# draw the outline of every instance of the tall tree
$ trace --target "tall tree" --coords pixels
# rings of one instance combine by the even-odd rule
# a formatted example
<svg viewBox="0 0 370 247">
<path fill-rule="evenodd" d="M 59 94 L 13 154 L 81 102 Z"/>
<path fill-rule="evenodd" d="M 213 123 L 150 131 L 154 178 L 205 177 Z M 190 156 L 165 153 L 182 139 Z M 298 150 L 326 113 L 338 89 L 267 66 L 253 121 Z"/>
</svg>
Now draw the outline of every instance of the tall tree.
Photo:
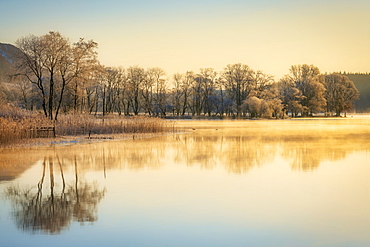
<svg viewBox="0 0 370 247">
<path fill-rule="evenodd" d="M 155 115 L 162 114 L 160 115 L 164 116 L 166 115 L 167 99 L 167 89 L 166 80 L 162 77 L 166 75 L 165 74 L 165 73 L 163 69 L 156 67 L 158 68 L 149 68 L 147 71 L 148 78 L 151 83 L 149 84 L 153 86 L 153 95 L 152 104 L 154 107 Z"/>
<path fill-rule="evenodd" d="M 97 50 L 98 44 L 92 40 L 87 41 L 80 37 L 80 40 L 72 45 L 71 63 L 67 71 L 69 70 L 69 75 L 67 78 L 68 84 L 70 80 L 74 84 L 72 85 L 73 99 L 73 107 L 74 111 L 77 111 L 78 107 L 81 106 L 81 111 L 83 110 L 84 90 L 87 84 L 90 84 L 89 81 L 93 81 L 97 71 L 101 71 L 101 67 L 97 58 Z"/>
<path fill-rule="evenodd" d="M 204 93 L 205 95 L 204 87 L 204 83 L 203 78 L 198 75 L 195 75 L 191 85 L 190 96 L 189 106 L 193 115 L 201 115 L 204 105 Z"/>
<path fill-rule="evenodd" d="M 184 75 L 179 73 L 175 73 L 173 76 L 173 78 L 172 83 L 173 87 L 171 95 L 172 104 L 174 107 L 174 114 L 177 114 L 175 115 L 180 116 L 181 112 L 182 103 L 184 100 L 184 94 L 183 87 L 184 79 Z"/>
<path fill-rule="evenodd" d="M 141 93 L 142 93 L 143 105 L 144 111 L 146 111 L 149 115 L 150 117 L 153 113 L 153 106 L 154 86 L 156 82 L 156 74 L 154 69 L 149 69 L 146 74 L 146 78 L 143 82 Z"/>
<path fill-rule="evenodd" d="M 301 103 L 303 96 L 301 91 L 297 89 L 296 85 L 294 83 L 289 76 L 283 76 L 285 77 L 281 78 L 277 85 L 280 96 L 280 98 L 284 107 L 283 109 L 288 115 L 290 111 L 292 117 L 294 117 L 298 116 L 298 114 L 302 112 L 303 108 L 302 104 Z"/>
<path fill-rule="evenodd" d="M 129 102 L 130 100 L 130 105 L 134 114 L 138 116 L 141 106 L 141 94 L 142 86 L 146 79 L 146 74 L 145 69 L 137 66 L 134 67 L 129 67 L 126 72 L 127 74 L 127 83 L 128 81 L 127 88 L 127 95 Z"/>
<path fill-rule="evenodd" d="M 188 108 L 189 104 L 188 105 L 190 94 L 190 89 L 192 84 L 194 80 L 194 72 L 192 71 L 188 71 L 184 74 L 183 87 L 182 87 L 184 94 L 182 110 L 182 115 L 186 115 L 185 114 Z"/>
<path fill-rule="evenodd" d="M 55 83 L 57 83 L 57 78 L 56 78 L 58 71 L 61 67 L 61 66 L 70 62 L 67 55 L 70 51 L 70 44 L 68 39 L 64 37 L 58 32 L 52 32 L 52 31 L 42 37 L 42 41 L 44 48 L 43 61 L 42 61 L 44 68 L 48 71 L 49 85 L 48 113 L 48 116 L 52 121 L 56 116 L 53 115 L 55 95 Z M 61 91 L 65 90 L 63 85 L 63 87 Z"/>
<path fill-rule="evenodd" d="M 211 114 L 213 110 L 214 112 L 215 108 L 215 92 L 216 86 L 217 72 L 212 68 L 204 68 L 200 70 L 199 80 L 203 81 L 202 82 L 204 94 L 203 97 L 203 103 L 204 113 L 208 113 L 209 117 Z"/>
<path fill-rule="evenodd" d="M 225 87 L 229 94 L 231 99 L 236 103 L 237 116 L 241 116 L 242 111 L 241 107 L 244 101 L 249 94 L 253 89 L 253 70 L 249 68 L 249 66 L 239 63 L 237 64 L 230 64 L 224 69 L 222 77 L 223 77 Z"/>
<path fill-rule="evenodd" d="M 311 115 L 314 113 L 322 112 L 324 109 L 326 104 L 325 95 L 325 87 L 323 83 L 320 79 L 320 72 L 318 68 L 312 65 L 302 64 L 304 65 L 295 65 L 291 67 L 290 72 L 289 79 L 294 83 L 296 88 L 301 92 L 302 96 L 300 100 L 300 104 L 302 105 L 302 116 L 306 116 Z"/>
<path fill-rule="evenodd" d="M 340 116 L 341 112 L 346 111 L 351 109 L 355 100 L 358 100 L 359 96 L 359 92 L 354 84 L 347 76 L 339 74 L 331 74 L 327 75 L 323 75 L 322 78 L 324 80 L 326 87 L 326 91 L 325 96 L 327 103 L 327 113 L 335 112 L 336 116 Z"/>
<path fill-rule="evenodd" d="M 271 87 L 274 81 L 273 76 L 269 75 L 266 74 L 259 70 L 255 72 L 254 71 L 252 78 L 253 76 L 254 91 L 256 92 L 257 96 L 257 97 L 261 97 L 264 92 L 268 91 Z"/>
<path fill-rule="evenodd" d="M 44 52 L 45 48 L 42 41 L 42 37 L 39 37 L 34 35 L 30 35 L 25 37 L 19 38 L 16 42 L 17 47 L 19 48 L 21 52 L 17 58 L 17 75 L 26 77 L 28 81 L 36 85 L 39 90 L 41 96 L 42 104 L 42 108 L 45 116 L 48 116 L 47 106 L 46 83 L 44 79 L 44 73 L 43 60 Z"/>
<path fill-rule="evenodd" d="M 103 113 L 112 113 L 116 111 L 116 112 L 120 109 L 119 104 L 119 100 L 121 81 L 121 75 L 117 69 L 113 68 L 106 68 L 106 73 L 104 73 L 105 77 L 104 82 L 104 94 L 103 103 L 104 101 L 103 108 Z"/>
<path fill-rule="evenodd" d="M 69 40 L 58 32 L 52 31 L 42 36 L 37 36 L 31 35 L 18 39 L 16 43 L 21 52 L 18 60 L 19 62 L 18 66 L 19 75 L 25 76 L 29 81 L 37 86 L 41 95 L 42 101 L 42 106 L 45 116 L 52 120 L 56 120 L 61 107 L 66 89 L 69 83 L 73 80 L 83 75 L 92 65 L 97 63 L 96 43 L 92 41 L 85 41 L 82 39 L 78 42 L 72 45 Z"/>
</svg>

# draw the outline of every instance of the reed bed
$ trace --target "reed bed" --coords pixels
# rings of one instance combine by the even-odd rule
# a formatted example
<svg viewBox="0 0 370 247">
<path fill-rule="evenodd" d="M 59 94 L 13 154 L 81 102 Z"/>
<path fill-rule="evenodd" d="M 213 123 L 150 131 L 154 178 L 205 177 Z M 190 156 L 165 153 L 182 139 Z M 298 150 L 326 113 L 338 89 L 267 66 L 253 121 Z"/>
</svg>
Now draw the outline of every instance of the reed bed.
<svg viewBox="0 0 370 247">
<path fill-rule="evenodd" d="M 22 122 L 24 121 L 15 121 L 12 119 L 8 118 L 0 117 L 0 144 L 8 144 L 13 143 L 17 140 L 22 139 L 23 135 L 23 129 L 24 125 Z"/>
<path fill-rule="evenodd" d="M 7 109 L 1 108 L 0 111 L 0 145 L 15 144 L 21 140 L 25 139 L 29 139 L 35 137 L 34 132 L 35 128 L 42 126 L 52 126 L 53 122 L 41 115 L 18 109 L 10 107 L 5 108 Z"/>
<path fill-rule="evenodd" d="M 12 107 L 0 108 L 0 146 L 6 146 L 22 142 L 26 139 L 43 138 L 48 138 L 56 136 L 85 136 L 107 134 L 134 134 L 153 133 L 168 132 L 173 131 L 173 123 L 162 119 L 141 116 L 137 117 L 110 116 L 103 119 L 91 115 L 79 114 L 60 115 L 57 121 L 51 121 L 42 115 Z M 53 133 L 42 131 L 39 128 L 52 128 Z"/>
<path fill-rule="evenodd" d="M 79 135 L 102 134 L 110 134 L 133 133 L 155 133 L 172 131 L 171 123 L 162 119 L 146 117 L 142 116 L 138 117 L 128 117 L 112 116 L 104 118 L 105 119 L 95 117 L 90 115 L 77 115 L 63 115 L 59 117 L 56 123 L 56 134 L 64 136 L 67 135 Z"/>
</svg>

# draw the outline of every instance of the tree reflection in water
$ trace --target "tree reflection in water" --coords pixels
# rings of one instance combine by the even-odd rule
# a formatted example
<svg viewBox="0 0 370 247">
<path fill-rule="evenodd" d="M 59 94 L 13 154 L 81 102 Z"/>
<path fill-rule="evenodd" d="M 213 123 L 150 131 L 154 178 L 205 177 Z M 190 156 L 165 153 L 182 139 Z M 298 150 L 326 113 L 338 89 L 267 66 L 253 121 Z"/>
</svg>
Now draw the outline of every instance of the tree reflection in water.
<svg viewBox="0 0 370 247">
<path fill-rule="evenodd" d="M 29 188 L 21 188 L 18 186 L 12 186 L 8 187 L 5 193 L 6 197 L 11 200 L 13 209 L 13 214 L 17 227 L 22 230 L 33 233 L 43 232 L 49 234 L 59 234 L 62 230 L 67 229 L 72 221 L 76 221 L 82 223 L 89 222 L 91 223 L 97 220 L 97 205 L 104 196 L 106 189 L 99 189 L 96 182 L 90 183 L 83 181 L 79 178 L 77 158 L 74 159 L 74 168 L 75 174 L 73 183 L 66 185 L 62 162 L 61 164 L 59 157 L 48 156 L 43 159 L 42 166 L 42 175 L 40 180 L 37 185 Z M 55 159 L 59 165 L 62 187 L 60 191 L 56 191 L 55 180 L 55 174 L 54 165 Z M 45 188 L 46 179 L 47 167 L 49 171 L 49 188 Z"/>
<path fill-rule="evenodd" d="M 105 178 L 110 170 L 129 169 L 127 170 L 157 169 L 169 164 L 184 164 L 188 166 L 198 166 L 204 169 L 211 169 L 221 166 L 231 173 L 240 174 L 248 172 L 253 168 L 262 166 L 269 162 L 273 162 L 276 157 L 280 157 L 289 164 L 292 170 L 305 171 L 312 171 L 318 168 L 324 160 L 334 161 L 339 160 L 354 152 L 370 150 L 370 131 L 369 126 L 370 120 L 355 120 L 351 121 L 341 120 L 316 120 L 314 121 L 263 121 L 259 122 L 243 121 L 217 121 L 213 122 L 199 121 L 186 122 L 187 126 L 197 124 L 195 132 L 191 129 L 185 134 L 163 136 L 154 138 L 119 141 L 81 145 L 76 148 L 65 146 L 60 146 L 43 150 L 42 155 L 37 149 L 18 151 L 7 150 L 0 153 L 0 181 L 13 180 L 21 174 L 30 166 L 45 155 L 44 166 L 54 172 L 54 168 L 61 171 L 61 175 L 57 177 L 63 186 L 62 191 L 66 190 L 66 183 L 63 171 L 68 171 L 78 163 L 79 169 L 85 171 L 103 171 Z M 45 173 L 40 181 L 40 186 L 46 178 Z M 47 181 L 53 182 L 54 174 Z M 214 124 L 210 127 L 206 125 L 202 128 L 202 124 Z M 74 180 L 79 181 L 78 177 Z"/>
<path fill-rule="evenodd" d="M 370 137 L 369 131 L 358 131 L 358 133 L 350 133 L 326 130 L 318 131 L 301 132 L 284 129 L 281 131 L 262 131 L 234 130 L 230 132 L 219 130 L 215 133 L 211 131 L 202 131 L 197 129 L 197 132 L 190 135 L 182 135 L 175 137 L 176 141 L 170 146 L 175 148 L 175 155 L 174 159 L 175 163 L 183 161 L 189 166 L 199 165 L 207 169 L 212 168 L 220 164 L 224 165 L 229 172 L 239 174 L 247 172 L 252 168 L 261 166 L 279 156 L 285 159 L 289 163 L 292 170 L 309 171 L 317 169 L 324 160 L 334 161 L 343 159 L 350 153 L 358 151 L 366 151 L 370 150 L 370 144 L 368 141 Z"/>
<path fill-rule="evenodd" d="M 7 189 L 6 194 L 13 204 L 13 214 L 18 227 L 25 231 L 36 232 L 40 231 L 52 234 L 57 234 L 70 225 L 72 221 L 83 222 L 93 222 L 97 220 L 97 205 L 104 196 L 106 189 L 99 189 L 97 183 L 89 183 L 81 178 L 79 171 L 86 170 L 104 171 L 104 178 L 109 170 L 115 170 L 128 169 L 137 170 L 149 168 L 157 169 L 168 164 L 184 164 L 188 166 L 199 166 L 203 169 L 211 169 L 220 166 L 232 173 L 240 174 L 247 172 L 252 168 L 262 166 L 280 156 L 288 163 L 293 170 L 311 171 L 318 168 L 323 160 L 339 160 L 356 151 L 370 151 L 370 133 L 368 121 L 349 122 L 345 121 L 336 121 L 294 122 L 276 121 L 271 129 L 271 122 L 234 122 L 229 122 L 222 128 L 222 123 L 215 122 L 217 129 L 197 126 L 197 130 L 184 134 L 158 137 L 154 139 L 130 140 L 119 142 L 111 142 L 88 145 L 80 145 L 78 149 L 69 147 L 57 147 L 45 150 L 42 155 L 46 154 L 41 163 L 42 170 L 39 181 L 30 188 L 12 186 Z M 30 150 L 23 153 L 19 157 L 19 151 L 8 151 L 0 154 L 0 179 L 8 180 L 18 176 L 27 168 L 28 164 L 40 159 L 40 152 Z"/>
</svg>

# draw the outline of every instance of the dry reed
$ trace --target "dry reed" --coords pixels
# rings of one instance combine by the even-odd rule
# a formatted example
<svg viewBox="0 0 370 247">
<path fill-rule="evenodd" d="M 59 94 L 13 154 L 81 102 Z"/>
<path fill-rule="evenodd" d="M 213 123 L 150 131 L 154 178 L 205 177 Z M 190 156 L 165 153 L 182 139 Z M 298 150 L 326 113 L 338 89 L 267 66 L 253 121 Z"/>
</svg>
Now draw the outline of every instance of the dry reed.
<svg viewBox="0 0 370 247">
<path fill-rule="evenodd" d="M 13 144 L 18 142 L 23 139 L 34 138 L 33 131 L 36 127 L 43 126 L 51 126 L 52 122 L 43 116 L 39 114 L 34 113 L 9 106 L 5 106 L 0 108 L 0 145 L 4 145 Z"/>
<path fill-rule="evenodd" d="M 95 117 L 91 115 L 78 114 L 60 115 L 57 121 L 51 121 L 44 116 L 33 112 L 27 111 L 14 107 L 7 106 L 0 108 L 0 146 L 15 144 L 25 139 L 29 139 L 39 137 L 51 137 L 55 134 L 59 136 L 93 135 L 106 134 L 147 133 L 156 133 L 172 131 L 171 123 L 162 119 L 146 117 L 131 117 L 113 116 L 105 117 L 104 119 Z M 40 131 L 40 127 L 48 127 L 55 128 L 55 133 L 50 134 L 44 131 Z"/>
<path fill-rule="evenodd" d="M 162 119 L 145 117 L 126 117 L 112 116 L 103 119 L 99 118 L 89 115 L 64 115 L 60 116 L 56 124 L 56 131 L 57 135 L 79 135 L 102 134 L 110 134 L 133 133 L 153 133 L 166 132 L 171 130 L 170 123 Z"/>
</svg>

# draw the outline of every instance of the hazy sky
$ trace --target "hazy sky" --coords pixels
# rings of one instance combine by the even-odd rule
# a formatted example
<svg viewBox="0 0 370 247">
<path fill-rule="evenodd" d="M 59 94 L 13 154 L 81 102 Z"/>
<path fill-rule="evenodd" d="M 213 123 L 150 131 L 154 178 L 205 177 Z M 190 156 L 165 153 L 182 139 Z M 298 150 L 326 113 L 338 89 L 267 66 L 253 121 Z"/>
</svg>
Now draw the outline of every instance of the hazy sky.
<svg viewBox="0 0 370 247">
<path fill-rule="evenodd" d="M 345 71 L 354 72 L 370 72 L 370 0 L 364 0 L 196 0 L 177 1 L 163 0 L 72 0 L 49 1 L 43 0 L 0 0 L 0 42 L 14 44 L 17 39 L 28 34 L 42 35 L 52 30 L 60 32 L 74 43 L 81 37 L 99 42 L 99 59 L 106 66 L 124 66 L 139 65 L 145 67 L 161 67 L 169 74 L 191 70 L 198 72 L 199 68 L 210 67 L 220 71 L 229 63 L 244 63 L 256 70 L 261 70 L 278 78 L 289 71 L 290 65 L 301 64 L 314 64 L 323 72 Z"/>
</svg>

